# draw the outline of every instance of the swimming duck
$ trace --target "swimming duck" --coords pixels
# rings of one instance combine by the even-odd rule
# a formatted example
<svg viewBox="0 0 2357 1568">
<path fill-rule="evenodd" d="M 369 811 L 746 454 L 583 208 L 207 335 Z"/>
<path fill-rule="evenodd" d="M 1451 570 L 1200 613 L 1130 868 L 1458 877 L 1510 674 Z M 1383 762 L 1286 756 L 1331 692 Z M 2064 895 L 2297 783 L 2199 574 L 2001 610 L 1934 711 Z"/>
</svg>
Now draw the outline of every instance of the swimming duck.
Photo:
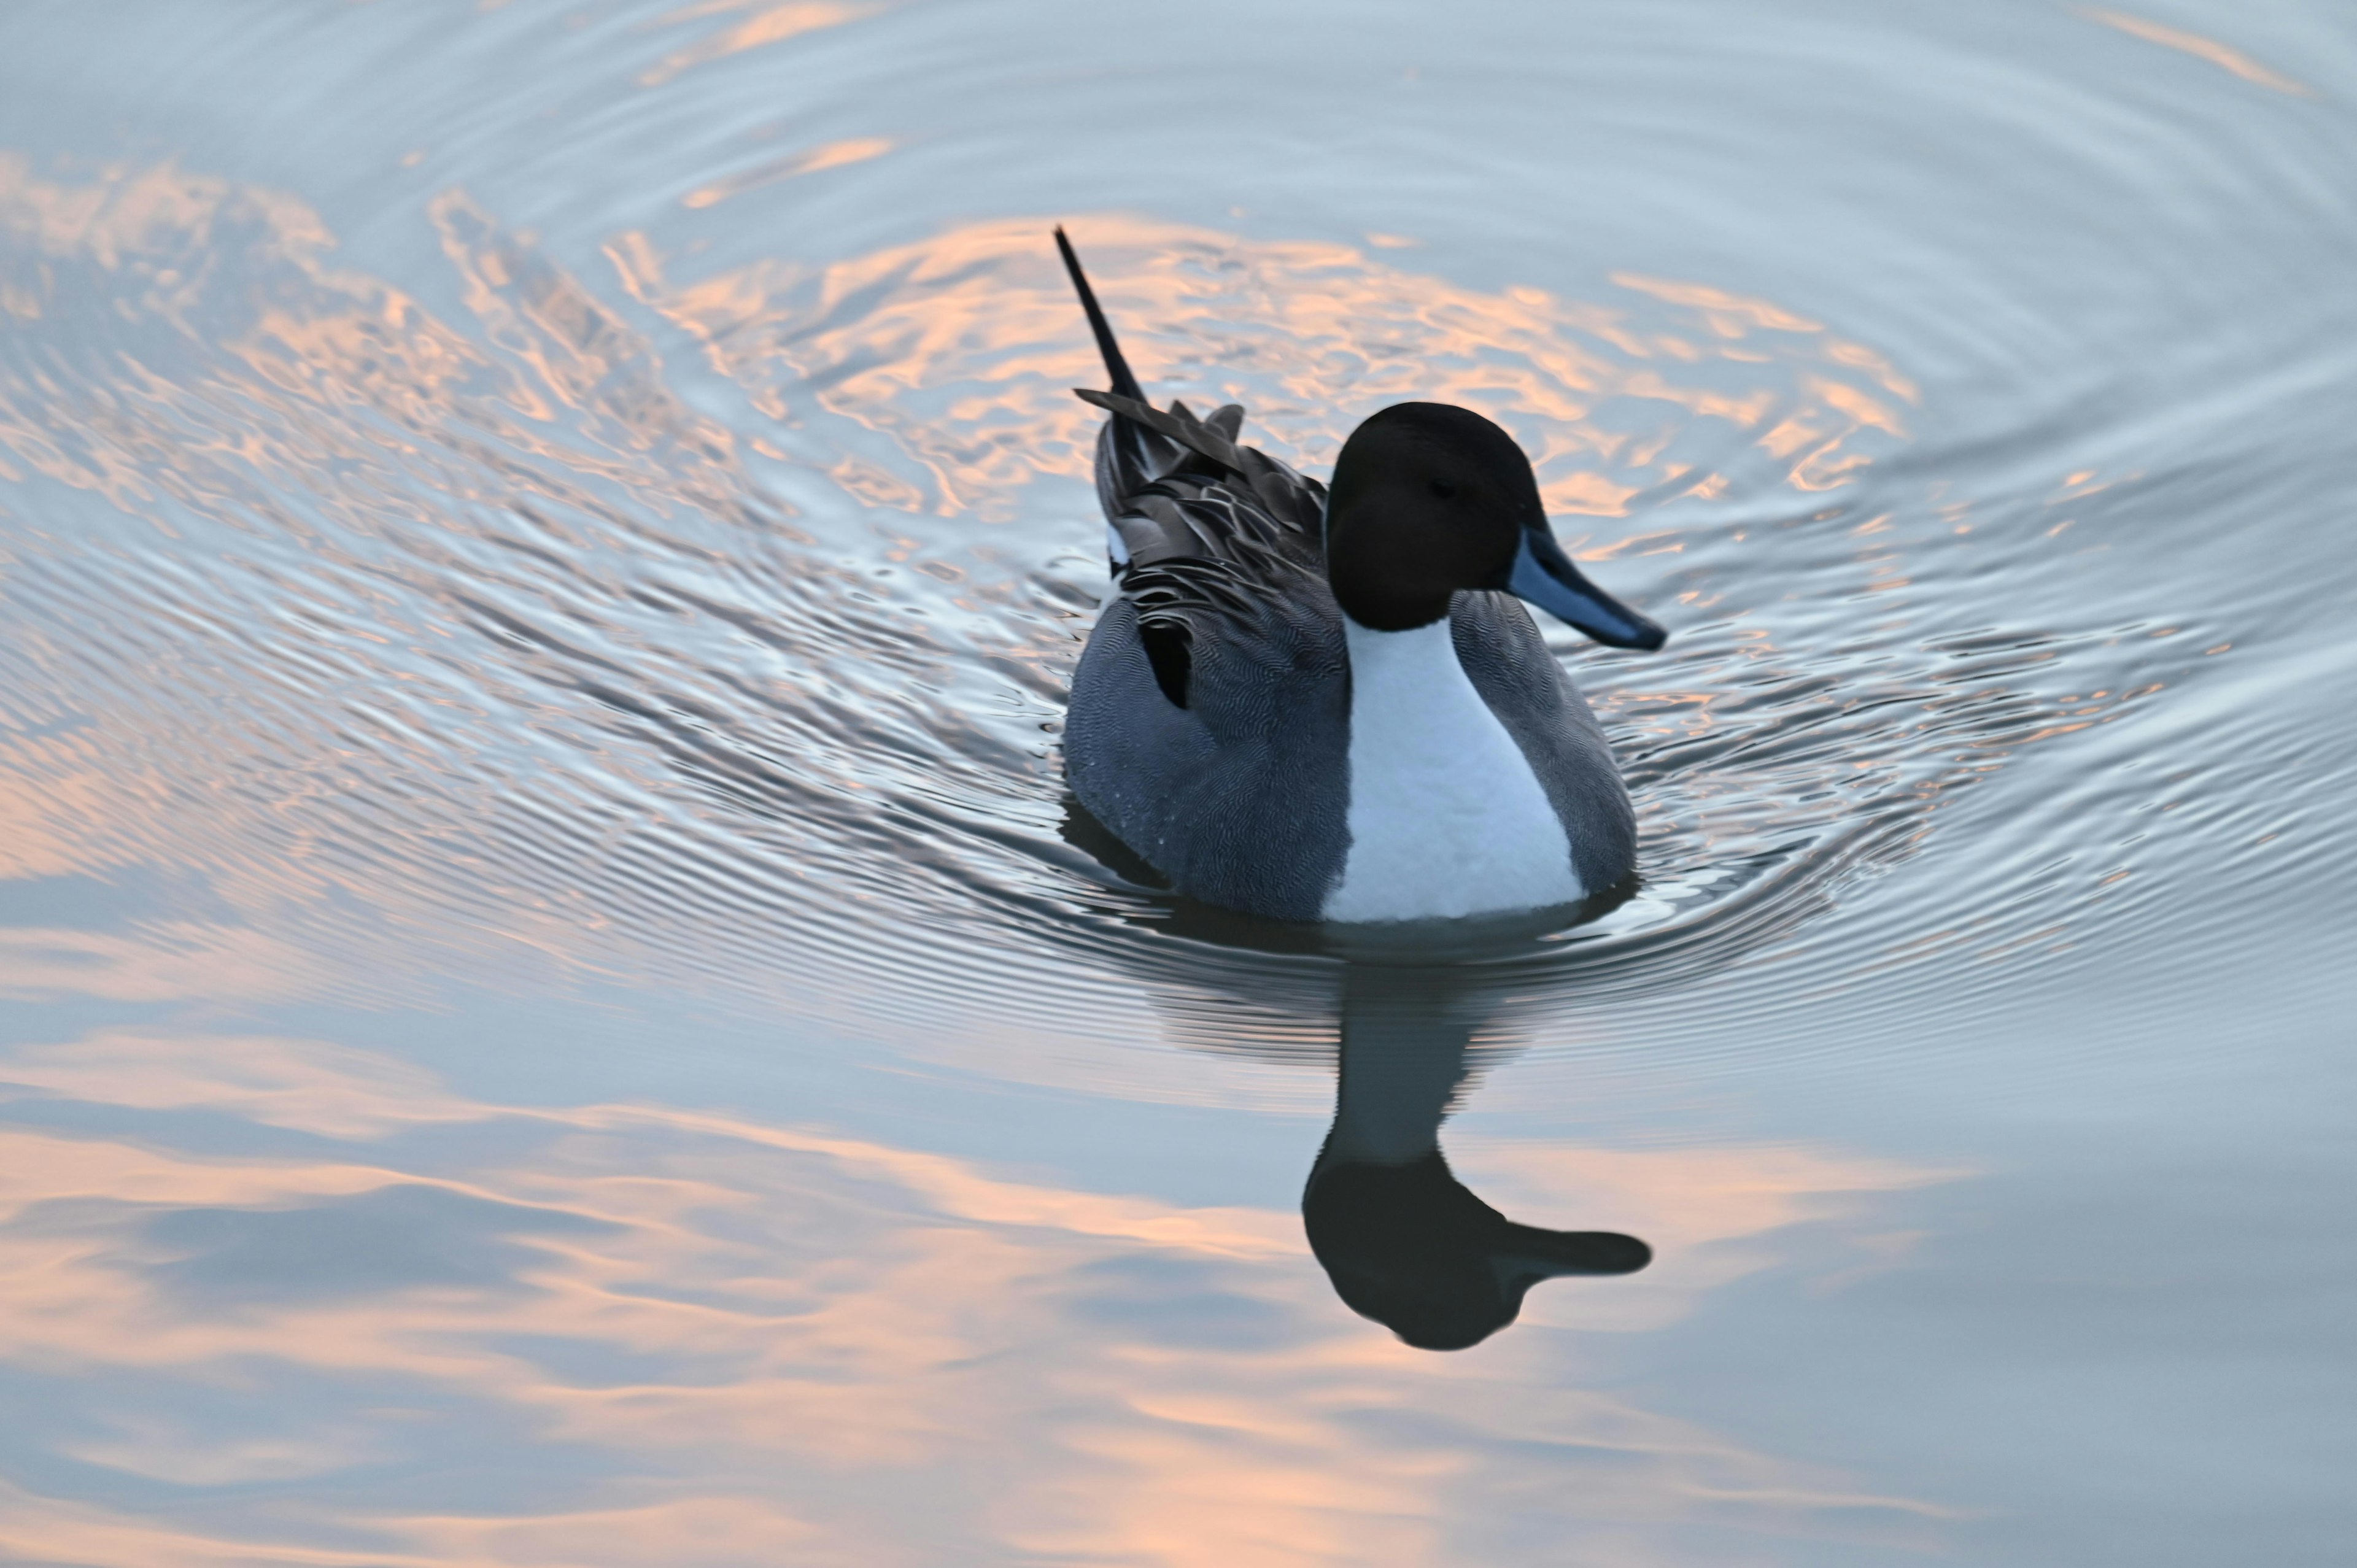
<svg viewBox="0 0 2357 1568">
<path fill-rule="evenodd" d="M 1231 404 L 1200 419 L 1181 403 L 1155 409 L 1129 368 L 1062 229 L 1055 237 L 1113 383 L 1109 392 L 1075 389 L 1112 415 L 1100 433 L 1095 470 L 1114 585 L 1075 671 L 1064 736 L 1068 781 L 1082 807 L 1186 896 L 1275 920 L 1364 923 L 1469 917 L 1572 905 L 1622 882 L 1634 870 L 1634 813 L 1601 730 L 1518 600 L 1535 604 L 1606 646 L 1656 650 L 1666 633 L 1587 581 L 1552 537 L 1528 457 L 1503 429 L 1476 413 L 1444 403 L 1406 402 L 1371 414 L 1346 441 L 1328 488 L 1237 440 L 1245 411 Z"/>
</svg>

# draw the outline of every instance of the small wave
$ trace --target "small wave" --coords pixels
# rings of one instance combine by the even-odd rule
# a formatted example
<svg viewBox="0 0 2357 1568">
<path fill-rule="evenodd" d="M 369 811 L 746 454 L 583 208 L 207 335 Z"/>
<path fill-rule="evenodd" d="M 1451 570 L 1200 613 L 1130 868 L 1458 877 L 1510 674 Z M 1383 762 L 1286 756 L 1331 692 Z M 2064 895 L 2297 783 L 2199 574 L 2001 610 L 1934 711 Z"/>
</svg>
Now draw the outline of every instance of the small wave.
<svg viewBox="0 0 2357 1568">
<path fill-rule="evenodd" d="M 41 288 L 44 313 L 0 362 L 9 451 L 47 480 L 113 500 L 111 529 L 34 544 L 11 590 L 28 622 L 55 629 L 18 658 L 16 713 L 78 712 L 81 739 L 15 749 L 19 774 L 104 801 L 73 837 L 76 864 L 196 863 L 246 918 L 396 988 L 543 961 L 560 973 L 683 978 L 711 996 L 883 1036 L 931 1035 L 978 1017 L 1086 1037 L 1151 999 L 1183 1040 L 1286 1055 L 1322 1048 L 1339 954 L 1329 942 L 1193 913 L 1066 843 L 1055 739 L 1064 682 L 1102 583 L 1084 464 L 1094 415 L 1068 394 L 1093 372 L 1039 221 L 991 221 L 821 268 L 765 262 L 685 281 L 643 233 L 613 242 L 623 299 L 607 300 L 455 189 L 428 207 L 465 317 L 445 321 L 395 286 L 331 264 L 326 226 L 289 198 L 162 166 L 72 186 L 16 163 L 5 188 L 16 288 Z M 1079 220 L 1109 301 L 1158 392 L 1249 406 L 1253 438 L 1295 461 L 1322 464 L 1361 413 L 1411 392 L 1479 406 L 1523 435 L 1576 550 L 1677 629 L 1667 655 L 1636 659 L 1562 644 L 1624 759 L 1641 816 L 1641 886 L 1584 926 L 1476 942 L 1458 957 L 1524 1015 L 1660 994 L 1789 946 L 1814 915 L 1920 850 L 1946 808 L 2022 751 L 2120 715 L 2156 689 L 2118 659 L 2093 697 L 2073 694 L 2138 626 L 2094 629 L 2082 614 L 1986 625 L 1985 564 L 1902 469 L 1920 392 L 1887 357 L 1790 309 L 1702 285 L 1624 274 L 1598 300 L 1461 287 L 1345 246 L 1265 242 L 1116 215 Z M 663 356 L 684 347 L 742 401 L 732 413 L 680 391 Z M 1938 915 L 1969 922 L 1989 878 Z"/>
</svg>

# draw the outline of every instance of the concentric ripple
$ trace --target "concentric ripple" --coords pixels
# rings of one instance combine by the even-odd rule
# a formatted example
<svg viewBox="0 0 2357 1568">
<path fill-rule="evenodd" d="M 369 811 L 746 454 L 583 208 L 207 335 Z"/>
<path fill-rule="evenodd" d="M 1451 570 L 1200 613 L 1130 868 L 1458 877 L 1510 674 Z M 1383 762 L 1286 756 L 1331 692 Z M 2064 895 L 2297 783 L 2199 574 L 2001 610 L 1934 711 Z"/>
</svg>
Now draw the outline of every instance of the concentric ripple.
<svg viewBox="0 0 2357 1568">
<path fill-rule="evenodd" d="M 823 267 L 766 262 L 702 274 L 637 231 L 612 239 L 610 278 L 574 276 L 459 188 L 426 205 L 461 317 L 338 263 L 325 222 L 293 198 L 165 164 L 70 177 L 12 156 L 0 169 L 13 335 L 0 373 L 0 434 L 15 477 L 103 494 L 111 521 L 71 538 L 23 529 L 8 588 L 28 636 L 11 649 L 9 771 L 26 868 L 102 875 L 171 865 L 228 918 L 158 919 L 148 950 L 81 958 L 152 972 L 191 947 L 251 965 L 272 993 L 414 988 L 526 964 L 596 977 L 685 979 L 716 996 L 874 1032 L 1110 1031 L 1146 994 L 1196 1042 L 1286 1050 L 1328 1038 L 1337 952 L 1314 934 L 1256 931 L 1125 880 L 1069 832 L 1054 743 L 1064 683 L 1103 584 L 1085 461 L 1096 415 L 1068 393 L 1098 375 L 1039 220 L 993 220 Z M 1790 940 L 1849 886 L 1900 863 L 1937 832 L 1943 810 L 2017 756 L 2132 712 L 2180 628 L 2080 606 L 1992 623 L 1960 585 L 1989 569 L 1964 510 L 1879 469 L 1907 448 L 1921 394 L 1901 365 L 1816 319 L 1705 285 L 1621 274 L 1599 299 L 1462 287 L 1350 246 L 1263 242 L 1119 214 L 1072 219 L 1136 362 L 1163 394 L 1248 405 L 1254 440 L 1316 467 L 1367 411 L 1411 395 L 1480 407 L 1526 442 L 1566 543 L 1676 633 L 1662 658 L 1558 643 L 1608 724 L 1641 813 L 1642 891 L 1586 927 L 1478 941 L 1457 953 L 1516 1004 L 1652 995 Z M 1992 875 L 1930 917 L 1967 927 L 2008 886 Z M 2104 489 L 2086 473 L 2046 508 Z M 1818 950 L 1810 974 L 1860 961 Z"/>
</svg>

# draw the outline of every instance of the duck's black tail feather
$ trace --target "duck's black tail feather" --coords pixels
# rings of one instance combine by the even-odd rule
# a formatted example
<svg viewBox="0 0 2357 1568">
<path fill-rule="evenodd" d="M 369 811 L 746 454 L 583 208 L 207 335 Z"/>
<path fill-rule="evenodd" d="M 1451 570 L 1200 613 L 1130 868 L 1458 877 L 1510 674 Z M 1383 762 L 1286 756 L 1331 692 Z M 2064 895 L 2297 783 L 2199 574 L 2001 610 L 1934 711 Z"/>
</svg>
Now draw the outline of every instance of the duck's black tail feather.
<svg viewBox="0 0 2357 1568">
<path fill-rule="evenodd" d="M 1141 402 L 1146 401 L 1140 385 L 1128 366 L 1065 231 L 1060 224 L 1054 231 L 1058 248 L 1080 299 L 1112 381 L 1114 394 Z"/>
</svg>

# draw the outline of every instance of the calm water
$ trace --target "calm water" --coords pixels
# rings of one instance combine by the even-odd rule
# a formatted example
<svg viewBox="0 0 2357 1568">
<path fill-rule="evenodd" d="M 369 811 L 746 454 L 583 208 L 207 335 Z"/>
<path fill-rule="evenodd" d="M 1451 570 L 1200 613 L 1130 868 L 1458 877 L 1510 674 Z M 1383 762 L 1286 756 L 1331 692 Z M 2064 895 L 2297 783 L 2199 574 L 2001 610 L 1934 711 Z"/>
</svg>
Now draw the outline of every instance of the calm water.
<svg viewBox="0 0 2357 1568">
<path fill-rule="evenodd" d="M 0 36 L 0 1559 L 103 1567 L 883 1564 L 2328 1564 L 2357 1531 L 2352 1090 L 2357 546 L 2357 17 L 2337 2 L 1904 5 L 1848 0 L 1147 8 L 1042 3 L 382 4 L 16 4 Z M 1056 744 L 1064 687 L 1103 580 L 1079 385 L 1099 378 L 1046 235 L 1069 222 L 1155 392 L 1249 405 L 1252 439 L 1320 471 L 1357 417 L 1407 396 L 1481 407 L 1530 446 L 1566 542 L 1674 636 L 1659 657 L 1558 641 L 1620 749 L 1642 822 L 1642 890 L 1584 927 L 1371 957 L 1183 906 L 1129 875 L 1066 810 Z M 1441 1134 L 1458 1177 L 1519 1222 L 1645 1237 L 1647 1272 L 1539 1284 L 1514 1326 L 1460 1353 L 1415 1350 L 1345 1306 L 1306 1242 L 1299 1199 L 1334 1112 L 1339 1061 L 1360 1127 Z"/>
</svg>

